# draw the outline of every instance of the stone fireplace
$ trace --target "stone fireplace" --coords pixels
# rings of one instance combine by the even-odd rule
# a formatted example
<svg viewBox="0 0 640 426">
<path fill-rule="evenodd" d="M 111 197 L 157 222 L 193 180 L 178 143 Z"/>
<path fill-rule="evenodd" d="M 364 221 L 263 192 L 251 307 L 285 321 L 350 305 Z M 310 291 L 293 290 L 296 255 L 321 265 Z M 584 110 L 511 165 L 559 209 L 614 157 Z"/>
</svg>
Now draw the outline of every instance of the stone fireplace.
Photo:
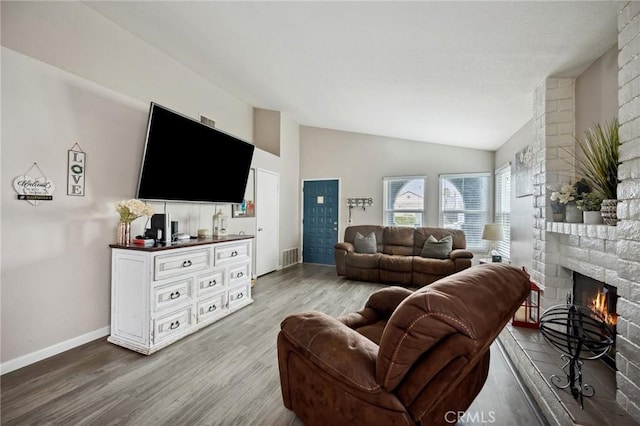
<svg viewBox="0 0 640 426">
<path fill-rule="evenodd" d="M 535 155 L 533 209 L 534 213 L 532 278 L 543 290 L 541 305 L 543 310 L 555 305 L 566 304 L 567 293 L 573 293 L 573 275 L 577 273 L 607 285 L 617 293 L 617 331 L 615 347 L 615 368 L 611 372 L 616 404 L 636 422 L 640 421 L 640 1 L 625 3 L 618 16 L 618 105 L 619 133 L 621 143 L 618 194 L 618 226 L 612 226 L 553 222 L 549 198 L 549 188 L 575 179 L 572 163 L 575 128 L 575 79 L 549 77 L 535 90 L 533 106 L 534 151 Z M 530 357 L 512 329 L 505 329 L 500 338 L 527 385 L 550 421 L 581 423 L 573 413 L 557 414 L 548 411 L 567 409 L 567 402 L 560 402 L 538 367 L 525 364 Z M 554 401 L 540 399 L 556 397 Z M 523 352 L 518 354 L 518 346 Z"/>
</svg>

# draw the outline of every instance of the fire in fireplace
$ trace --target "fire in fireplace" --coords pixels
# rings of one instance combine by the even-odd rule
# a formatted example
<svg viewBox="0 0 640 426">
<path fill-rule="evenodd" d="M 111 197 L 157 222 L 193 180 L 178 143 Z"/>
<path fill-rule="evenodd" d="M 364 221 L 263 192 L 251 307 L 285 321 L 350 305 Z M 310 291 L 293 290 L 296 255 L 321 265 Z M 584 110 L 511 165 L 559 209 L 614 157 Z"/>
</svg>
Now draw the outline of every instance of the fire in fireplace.
<svg viewBox="0 0 640 426">
<path fill-rule="evenodd" d="M 618 296 L 616 287 L 610 285 L 579 273 L 573 272 L 573 304 L 583 306 L 588 308 L 600 315 L 611 329 L 614 337 L 614 343 L 607 354 L 602 359 L 615 369 L 615 341 L 617 317 L 616 305 Z"/>
</svg>

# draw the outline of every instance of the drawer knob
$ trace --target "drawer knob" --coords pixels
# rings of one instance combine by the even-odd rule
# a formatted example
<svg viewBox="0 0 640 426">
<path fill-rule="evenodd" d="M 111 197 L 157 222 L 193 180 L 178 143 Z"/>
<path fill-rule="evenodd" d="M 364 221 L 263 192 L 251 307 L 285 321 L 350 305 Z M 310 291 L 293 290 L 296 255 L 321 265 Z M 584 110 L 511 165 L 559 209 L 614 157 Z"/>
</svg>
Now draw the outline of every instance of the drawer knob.
<svg viewBox="0 0 640 426">
<path fill-rule="evenodd" d="M 216 308 L 217 310 L 216 305 L 211 305 L 208 309 L 209 312 L 212 312 L 216 310 Z"/>
<path fill-rule="evenodd" d="M 178 291 L 174 292 L 173 291 L 170 295 L 170 299 L 176 299 L 180 297 L 180 292 Z"/>
<path fill-rule="evenodd" d="M 217 282 L 214 278 L 214 280 L 210 280 L 208 286 L 209 287 L 211 287 L 217 284 Z"/>
<path fill-rule="evenodd" d="M 239 299 L 243 298 L 243 293 L 240 293 L 237 295 L 237 299 Z"/>
<path fill-rule="evenodd" d="M 182 267 L 188 267 L 192 265 L 192 262 L 189 260 L 185 260 L 182 265 Z"/>
<path fill-rule="evenodd" d="M 172 322 L 170 326 L 170 329 L 175 330 L 173 329 L 177 329 L 180 325 L 180 322 L 178 321 L 174 321 L 176 322 Z"/>
<path fill-rule="evenodd" d="M 236 278 L 240 278 L 244 275 L 242 271 L 240 273 L 239 271 L 236 275 Z"/>
<path fill-rule="evenodd" d="M 238 253 L 235 249 L 231 254 L 231 257 L 234 257 L 238 255 Z"/>
</svg>

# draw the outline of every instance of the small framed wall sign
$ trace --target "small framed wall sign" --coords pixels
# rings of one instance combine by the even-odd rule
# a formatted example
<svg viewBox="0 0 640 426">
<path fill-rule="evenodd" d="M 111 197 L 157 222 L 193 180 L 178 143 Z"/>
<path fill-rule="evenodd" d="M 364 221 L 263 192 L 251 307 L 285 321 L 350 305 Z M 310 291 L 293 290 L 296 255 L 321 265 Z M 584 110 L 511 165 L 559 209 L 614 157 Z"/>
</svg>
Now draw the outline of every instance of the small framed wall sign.
<svg viewBox="0 0 640 426">
<path fill-rule="evenodd" d="M 68 164 L 67 195 L 74 196 L 85 196 L 85 184 L 86 162 L 86 154 L 76 142 L 69 151 L 68 149 Z"/>
<path fill-rule="evenodd" d="M 42 201 L 50 201 L 54 199 L 52 195 L 55 190 L 55 185 L 53 181 L 45 176 L 37 163 L 33 163 L 32 167 L 27 170 L 24 174 L 16 177 L 13 182 L 14 189 L 17 193 L 17 200 L 24 200 L 35 206 Z M 40 175 L 40 176 L 35 177 L 34 168 Z"/>
</svg>

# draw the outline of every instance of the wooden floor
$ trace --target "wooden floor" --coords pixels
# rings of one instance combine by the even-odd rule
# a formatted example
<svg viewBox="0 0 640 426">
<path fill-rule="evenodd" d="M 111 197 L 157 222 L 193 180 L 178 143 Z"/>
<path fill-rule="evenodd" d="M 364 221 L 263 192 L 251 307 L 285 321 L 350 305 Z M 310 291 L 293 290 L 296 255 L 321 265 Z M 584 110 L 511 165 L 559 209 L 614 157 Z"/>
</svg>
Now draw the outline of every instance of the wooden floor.
<svg viewBox="0 0 640 426">
<path fill-rule="evenodd" d="M 253 304 L 150 356 L 142 355 L 107 342 L 106 337 L 2 376 L 0 380 L 1 390 L 0 420 L 2 425 L 136 425 L 302 425 L 293 413 L 283 406 L 280 392 L 276 348 L 276 338 L 281 320 L 290 313 L 317 310 L 335 316 L 361 309 L 369 294 L 384 285 L 350 281 L 337 277 L 332 266 L 302 264 L 259 277 L 253 291 Z M 516 379 L 498 344 L 494 342 L 489 377 L 484 389 L 458 424 L 527 425 L 546 425 Z"/>
</svg>

